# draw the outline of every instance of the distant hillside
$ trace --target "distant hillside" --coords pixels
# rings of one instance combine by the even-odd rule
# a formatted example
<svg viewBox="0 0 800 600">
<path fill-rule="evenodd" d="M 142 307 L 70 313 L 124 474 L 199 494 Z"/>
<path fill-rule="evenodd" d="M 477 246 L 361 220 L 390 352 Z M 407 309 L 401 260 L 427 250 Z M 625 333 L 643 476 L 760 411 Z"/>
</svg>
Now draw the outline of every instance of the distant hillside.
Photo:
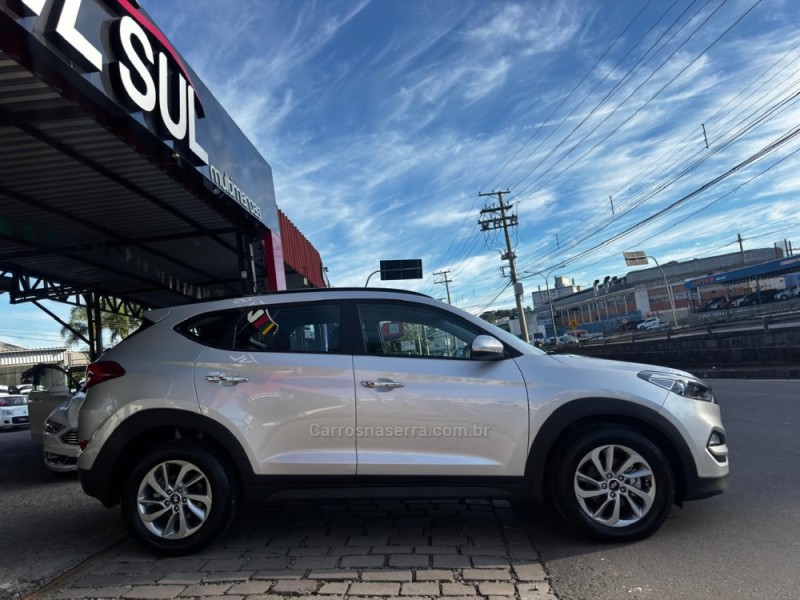
<svg viewBox="0 0 800 600">
<path fill-rule="evenodd" d="M 25 350 L 23 349 L 25 348 L 11 344 L 0 342 L 0 352 L 9 351 Z"/>
</svg>

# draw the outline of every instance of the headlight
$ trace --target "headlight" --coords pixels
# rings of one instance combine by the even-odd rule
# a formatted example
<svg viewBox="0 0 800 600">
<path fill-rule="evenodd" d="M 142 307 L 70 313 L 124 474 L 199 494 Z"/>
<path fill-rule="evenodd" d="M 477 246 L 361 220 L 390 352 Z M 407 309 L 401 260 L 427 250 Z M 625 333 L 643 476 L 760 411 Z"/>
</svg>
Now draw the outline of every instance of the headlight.
<svg viewBox="0 0 800 600">
<path fill-rule="evenodd" d="M 676 374 L 654 371 L 643 371 L 638 374 L 639 378 L 649 382 L 677 394 L 688 398 L 715 403 L 715 400 L 711 388 L 700 380 Z"/>
</svg>

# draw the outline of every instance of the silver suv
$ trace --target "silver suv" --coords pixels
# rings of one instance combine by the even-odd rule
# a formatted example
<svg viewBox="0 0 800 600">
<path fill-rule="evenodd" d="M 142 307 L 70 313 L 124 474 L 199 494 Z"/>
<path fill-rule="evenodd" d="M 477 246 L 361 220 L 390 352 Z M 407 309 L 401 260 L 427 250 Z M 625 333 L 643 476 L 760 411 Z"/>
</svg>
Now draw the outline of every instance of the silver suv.
<svg viewBox="0 0 800 600">
<path fill-rule="evenodd" d="M 79 468 L 83 489 L 109 507 L 119 503 L 130 533 L 145 547 L 162 554 L 188 554 L 206 545 L 228 527 L 241 501 L 301 492 L 404 495 L 414 486 L 433 496 L 495 493 L 554 502 L 564 519 L 583 532 L 605 540 L 632 540 L 652 534 L 664 521 L 672 504 L 719 494 L 728 486 L 728 463 L 725 433 L 711 388 L 687 373 L 666 368 L 546 353 L 465 312 L 417 293 L 372 289 L 335 289 L 280 293 L 159 309 L 148 312 L 140 330 L 88 367 L 87 394 L 79 415 Z"/>
</svg>

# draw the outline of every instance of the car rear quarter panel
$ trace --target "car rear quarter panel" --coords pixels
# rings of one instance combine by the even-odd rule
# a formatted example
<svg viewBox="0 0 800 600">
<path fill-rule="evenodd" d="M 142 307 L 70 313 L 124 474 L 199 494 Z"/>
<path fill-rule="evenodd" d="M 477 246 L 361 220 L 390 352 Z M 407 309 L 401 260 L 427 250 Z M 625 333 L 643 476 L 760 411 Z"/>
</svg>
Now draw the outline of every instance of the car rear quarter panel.
<svg viewBox="0 0 800 600">
<path fill-rule="evenodd" d="M 127 371 L 123 376 L 97 384 L 88 389 L 79 417 L 79 438 L 91 442 L 79 458 L 79 468 L 89 469 L 103 444 L 120 423 L 142 410 L 166 408 L 189 411 L 199 415 L 200 410 L 193 378 L 194 363 L 204 347 L 174 332 L 172 327 L 174 319 L 165 319 L 103 354 L 100 360 L 116 361 Z"/>
</svg>

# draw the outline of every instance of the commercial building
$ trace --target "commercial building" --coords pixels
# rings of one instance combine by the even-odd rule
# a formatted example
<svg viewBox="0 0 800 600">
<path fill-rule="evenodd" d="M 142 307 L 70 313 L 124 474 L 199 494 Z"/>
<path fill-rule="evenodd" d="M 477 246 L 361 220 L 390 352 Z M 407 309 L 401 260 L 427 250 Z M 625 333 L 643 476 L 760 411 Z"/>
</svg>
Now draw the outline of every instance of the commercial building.
<svg viewBox="0 0 800 600">
<path fill-rule="evenodd" d="M 673 318 L 670 292 L 675 306 L 675 316 L 680 324 L 692 319 L 705 300 L 726 295 L 738 295 L 761 288 L 781 289 L 794 281 L 795 273 L 800 271 L 800 257 L 785 257 L 782 248 L 763 248 L 680 262 L 674 261 L 662 265 L 634 270 L 623 276 L 608 276 L 596 281 L 593 287 L 568 294 L 552 295 L 552 305 L 557 333 L 561 334 L 572 325 L 591 334 L 615 331 L 628 322 L 656 316 L 671 322 Z M 529 330 L 541 337 L 553 336 L 551 312 L 546 295 L 536 292 L 532 311 L 526 314 Z"/>
</svg>

